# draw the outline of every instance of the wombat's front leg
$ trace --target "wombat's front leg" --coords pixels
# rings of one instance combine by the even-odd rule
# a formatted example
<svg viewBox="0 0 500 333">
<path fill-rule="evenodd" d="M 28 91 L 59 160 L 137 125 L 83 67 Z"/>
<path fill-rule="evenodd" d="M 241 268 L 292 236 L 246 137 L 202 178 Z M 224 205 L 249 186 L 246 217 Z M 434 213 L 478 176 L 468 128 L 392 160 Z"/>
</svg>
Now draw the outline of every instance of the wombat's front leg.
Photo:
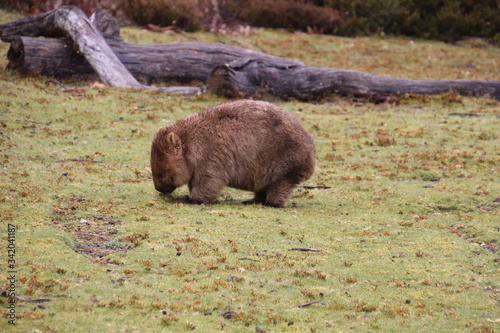
<svg viewBox="0 0 500 333">
<path fill-rule="evenodd" d="M 254 204 L 264 204 L 266 197 L 266 192 L 264 191 L 258 191 L 260 192 L 255 192 L 255 194 L 254 198 L 244 201 L 243 200 L 243 204 L 247 205 Z"/>
<path fill-rule="evenodd" d="M 266 194 L 266 198 L 264 202 L 264 205 L 280 208 L 284 208 L 289 198 L 291 197 L 293 189 L 295 188 L 296 184 L 291 183 L 288 179 L 284 179 L 271 184 L 268 188 Z"/>
<path fill-rule="evenodd" d="M 191 182 L 189 187 L 190 189 L 189 203 L 199 204 L 203 204 L 208 203 L 215 201 L 219 197 L 222 190 L 225 185 L 226 184 L 222 181 L 207 176 L 205 177 L 198 177 Z"/>
</svg>

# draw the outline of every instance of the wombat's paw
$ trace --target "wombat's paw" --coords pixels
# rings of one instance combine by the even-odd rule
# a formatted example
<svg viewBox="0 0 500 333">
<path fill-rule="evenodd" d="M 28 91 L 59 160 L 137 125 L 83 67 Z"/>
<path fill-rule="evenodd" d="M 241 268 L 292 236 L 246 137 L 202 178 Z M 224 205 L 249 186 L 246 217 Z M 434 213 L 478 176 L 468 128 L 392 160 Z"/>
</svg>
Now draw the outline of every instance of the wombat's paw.
<svg viewBox="0 0 500 333">
<path fill-rule="evenodd" d="M 285 208 L 286 206 L 286 200 L 274 199 L 275 200 L 271 199 L 268 198 L 263 204 L 265 206 L 277 208 Z"/>
<path fill-rule="evenodd" d="M 261 192 L 256 192 L 253 198 L 242 202 L 242 203 L 246 205 L 255 204 L 263 204 L 265 201 L 266 196 L 265 191 L 259 191 Z"/>
<path fill-rule="evenodd" d="M 286 202 L 262 202 L 262 201 L 255 198 L 251 198 L 253 199 L 246 200 L 242 202 L 243 204 L 248 205 L 257 204 L 261 204 L 265 206 L 277 208 L 282 208 L 286 207 Z"/>
<path fill-rule="evenodd" d="M 186 204 L 199 205 L 203 204 L 203 202 L 197 200 L 191 199 L 189 195 L 183 195 L 185 196 L 181 196 L 180 199 L 182 202 Z"/>
<path fill-rule="evenodd" d="M 253 199 L 246 200 L 242 202 L 244 205 L 248 205 L 255 204 L 258 202 L 254 199 L 256 198 L 251 198 Z"/>
<path fill-rule="evenodd" d="M 286 206 L 286 202 L 271 202 L 267 201 L 262 205 L 275 208 L 285 208 Z"/>
</svg>

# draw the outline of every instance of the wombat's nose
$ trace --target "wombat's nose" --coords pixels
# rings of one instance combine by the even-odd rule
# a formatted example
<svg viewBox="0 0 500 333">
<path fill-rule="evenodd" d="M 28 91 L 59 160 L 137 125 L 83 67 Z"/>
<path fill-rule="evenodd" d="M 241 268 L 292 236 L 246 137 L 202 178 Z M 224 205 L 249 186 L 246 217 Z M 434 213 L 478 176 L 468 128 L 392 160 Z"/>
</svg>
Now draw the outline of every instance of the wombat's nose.
<svg viewBox="0 0 500 333">
<path fill-rule="evenodd" d="M 156 185 L 155 183 L 155 189 L 159 192 L 166 194 L 172 193 L 176 188 L 175 186 L 163 185 Z"/>
</svg>

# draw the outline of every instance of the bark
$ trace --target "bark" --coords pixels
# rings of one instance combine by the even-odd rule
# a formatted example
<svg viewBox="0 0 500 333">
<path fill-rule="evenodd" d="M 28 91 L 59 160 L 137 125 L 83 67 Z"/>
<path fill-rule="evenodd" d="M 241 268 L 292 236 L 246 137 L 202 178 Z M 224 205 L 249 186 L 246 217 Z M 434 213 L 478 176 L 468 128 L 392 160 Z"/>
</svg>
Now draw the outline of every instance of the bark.
<svg viewBox="0 0 500 333">
<path fill-rule="evenodd" d="M 20 57 L 26 57 L 26 51 L 23 47 L 22 36 L 68 37 L 71 42 L 65 45 L 66 52 L 71 53 L 69 67 L 79 67 L 83 60 L 75 55 L 75 52 L 82 56 L 94 70 L 103 83 L 117 87 L 137 89 L 157 89 L 139 83 L 119 60 L 97 28 L 80 9 L 74 6 L 64 6 L 59 9 L 36 15 L 11 23 L 0 25 L 0 38 L 4 41 L 11 42 L 11 50 L 9 50 L 9 59 Z M 38 65 L 52 66 L 52 64 L 60 65 L 62 64 L 52 60 L 58 58 L 52 49 L 47 56 L 42 58 Z M 104 34 L 113 34 L 115 28 L 103 21 L 102 28 Z M 44 73 L 44 67 L 38 68 L 31 68 L 27 65 L 26 70 L 39 70 Z M 162 89 L 166 92 L 170 90 L 181 91 L 180 87 Z M 195 87 L 187 87 L 187 92 L 200 91 Z M 28 56 L 34 58 L 39 56 L 35 53 Z M 8 64 L 11 68 L 16 66 L 13 64 Z M 93 19 L 100 17 L 92 15 Z"/>
<path fill-rule="evenodd" d="M 235 97 L 255 96 L 265 92 L 288 98 L 310 100 L 333 94 L 370 97 L 380 99 L 395 95 L 408 93 L 421 94 L 438 94 L 452 91 L 463 95 L 488 96 L 500 100 L 500 81 L 468 80 L 409 80 L 378 76 L 360 72 L 332 68 L 308 67 L 300 62 L 221 43 L 210 44 L 202 43 L 184 43 L 149 45 L 128 44 L 119 37 L 119 27 L 112 17 L 101 12 L 94 13 L 89 20 L 77 7 L 65 6 L 57 10 L 33 16 L 18 21 L 0 25 L 0 39 L 12 43 L 8 53 L 9 68 L 24 72 L 37 71 L 50 76 L 63 76 L 97 73 L 105 84 L 121 87 L 152 89 L 141 84 L 136 80 L 149 83 L 154 81 L 187 82 L 198 81 L 207 84 L 209 88 L 220 94 Z M 201 89 L 194 87 L 173 87 L 168 89 L 191 93 L 199 93 Z M 34 38 L 38 36 L 53 37 L 67 37 L 64 39 Z"/>
<path fill-rule="evenodd" d="M 274 67 L 285 67 L 304 66 L 300 62 L 272 56 L 264 53 L 219 43 L 212 44 L 204 43 L 184 43 L 149 45 L 129 44 L 116 37 L 106 37 L 106 41 L 117 57 L 133 76 L 142 81 L 149 83 L 153 81 L 181 82 L 185 83 L 195 81 L 206 82 L 216 67 L 243 58 L 248 58 L 258 59 L 267 66 Z M 23 72 L 38 71 L 45 75 L 61 77 L 82 74 L 92 74 L 93 70 L 89 63 L 73 49 L 69 40 L 48 38 L 43 39 L 32 37 L 17 37 L 12 40 L 8 55 L 9 62 L 8 67 Z"/>
<path fill-rule="evenodd" d="M 337 94 L 345 96 L 362 96 L 383 99 L 391 96 L 410 93 L 415 94 L 439 94 L 449 92 L 455 92 L 462 95 L 483 96 L 489 96 L 496 99 L 500 99 L 500 81 L 472 80 L 414 80 L 385 77 L 354 71 L 317 67 L 297 66 L 289 68 L 283 68 L 267 66 L 255 59 L 241 59 L 218 67 L 213 72 L 210 84 L 212 88 L 223 94 L 230 96 L 247 95 L 255 95 L 262 91 L 269 92 L 282 97 L 289 97 L 301 100 L 308 100 L 332 94 Z"/>
</svg>

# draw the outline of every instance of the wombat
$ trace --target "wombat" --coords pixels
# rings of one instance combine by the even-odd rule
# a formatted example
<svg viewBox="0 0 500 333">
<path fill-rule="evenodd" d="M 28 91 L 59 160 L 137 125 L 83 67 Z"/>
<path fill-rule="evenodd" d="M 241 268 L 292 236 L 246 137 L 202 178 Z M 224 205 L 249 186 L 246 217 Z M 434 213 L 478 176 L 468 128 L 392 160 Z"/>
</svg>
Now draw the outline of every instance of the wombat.
<svg viewBox="0 0 500 333">
<path fill-rule="evenodd" d="M 316 149 L 312 138 L 293 115 L 268 102 L 248 100 L 239 100 L 218 105 L 182 119 L 173 126 L 160 128 L 153 140 L 151 148 L 151 168 L 154 185 L 157 191 L 164 193 L 170 193 L 180 186 L 188 184 L 190 195 L 186 199 L 187 203 L 199 204 L 213 202 L 219 197 L 222 189 L 226 186 L 255 192 L 254 198 L 243 203 L 256 203 L 276 207 L 285 207 L 296 185 L 310 178 L 314 174 Z"/>
</svg>

